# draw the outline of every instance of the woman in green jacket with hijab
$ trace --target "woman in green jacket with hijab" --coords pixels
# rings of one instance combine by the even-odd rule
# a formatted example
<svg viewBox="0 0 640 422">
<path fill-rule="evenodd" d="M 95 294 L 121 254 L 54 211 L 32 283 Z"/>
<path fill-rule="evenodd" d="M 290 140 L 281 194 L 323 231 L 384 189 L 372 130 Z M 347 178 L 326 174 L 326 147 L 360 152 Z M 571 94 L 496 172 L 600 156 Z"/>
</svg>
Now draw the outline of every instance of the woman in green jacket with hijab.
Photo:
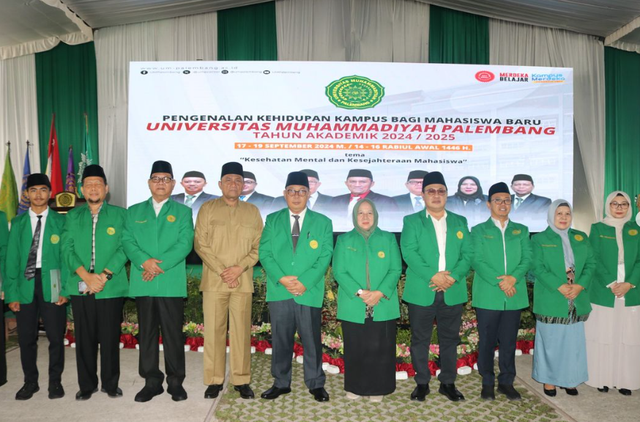
<svg viewBox="0 0 640 422">
<path fill-rule="evenodd" d="M 400 316 L 397 286 L 401 273 L 401 257 L 395 236 L 378 228 L 378 214 L 373 202 L 368 199 L 363 199 L 356 204 L 353 211 L 353 230 L 338 237 L 334 252 L 333 269 L 335 278 L 339 285 L 337 318 L 342 321 L 344 344 L 345 378 L 345 388 L 348 398 L 356 399 L 367 395 L 371 401 L 381 401 L 384 395 L 395 392 L 395 371 L 396 319 Z"/>
<path fill-rule="evenodd" d="M 533 309 L 536 319 L 535 351 L 532 378 L 544 385 L 544 394 L 552 397 L 556 395 L 556 386 L 563 388 L 569 396 L 579 395 L 576 387 L 588 379 L 584 323 L 590 313 L 589 289 L 596 265 L 589 239 L 585 233 L 571 228 L 572 210 L 567 200 L 558 199 L 549 206 L 547 220 L 549 227 L 532 238 L 535 282 L 534 287 L 534 305 Z"/>
<path fill-rule="evenodd" d="M 587 384 L 606 394 L 610 388 L 616 388 L 621 395 L 630 396 L 633 390 L 640 389 L 640 287 L 640 227 L 632 220 L 631 199 L 625 192 L 615 191 L 608 196 L 605 202 L 605 217 L 603 221 L 592 225 L 590 237 L 598 265 L 590 293 L 590 297 L 593 310 L 589 319 L 585 326 L 586 331 L 589 378 Z"/>
</svg>

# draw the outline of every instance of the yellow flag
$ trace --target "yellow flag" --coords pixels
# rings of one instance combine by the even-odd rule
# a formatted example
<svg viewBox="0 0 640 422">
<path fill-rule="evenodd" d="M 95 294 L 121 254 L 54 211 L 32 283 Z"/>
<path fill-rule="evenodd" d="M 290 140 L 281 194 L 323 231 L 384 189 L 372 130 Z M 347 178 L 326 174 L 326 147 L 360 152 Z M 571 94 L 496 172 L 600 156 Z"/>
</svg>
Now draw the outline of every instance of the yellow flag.
<svg viewBox="0 0 640 422">
<path fill-rule="evenodd" d="M 0 190 L 0 210 L 5 213 L 8 221 L 10 221 L 16 215 L 18 204 L 18 199 L 17 184 L 11 162 L 9 149 L 7 150 L 4 169 Z"/>
</svg>

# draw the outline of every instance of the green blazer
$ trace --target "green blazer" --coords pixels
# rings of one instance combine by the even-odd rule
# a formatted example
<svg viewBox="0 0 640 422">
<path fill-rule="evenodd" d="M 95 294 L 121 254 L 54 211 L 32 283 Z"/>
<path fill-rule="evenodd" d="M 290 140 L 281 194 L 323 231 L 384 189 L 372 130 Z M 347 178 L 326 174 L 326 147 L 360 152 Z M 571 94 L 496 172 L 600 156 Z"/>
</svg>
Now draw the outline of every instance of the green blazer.
<svg viewBox="0 0 640 422">
<path fill-rule="evenodd" d="M 157 297 L 187 297 L 187 283 L 185 257 L 192 251 L 194 232 L 191 208 L 170 199 L 162 207 L 157 218 L 153 207 L 152 198 L 132 206 L 127 211 L 122 241 L 125 253 L 131 261 L 129 296 L 134 297 L 144 296 Z M 154 258 L 162 261 L 159 266 L 165 273 L 157 275 L 150 283 L 142 280 L 142 264 L 150 258 Z"/>
<path fill-rule="evenodd" d="M 9 235 L 8 225 L 6 215 L 4 212 L 0 211 L 0 294 L 3 290 L 3 282 L 6 276 L 5 267 L 6 258 L 8 241 Z"/>
<path fill-rule="evenodd" d="M 568 318 L 568 301 L 557 289 L 567 281 L 561 237 L 549 227 L 546 230 L 533 236 L 532 245 L 534 261 L 533 270 L 535 276 L 534 291 L 534 313 L 545 316 Z M 589 292 L 591 281 L 595 271 L 596 263 L 588 237 L 585 233 L 574 229 L 569 229 L 569 236 L 575 262 L 575 283 L 584 287 L 584 291 L 580 293 L 574 301 L 577 315 L 585 315 L 591 311 Z"/>
<path fill-rule="evenodd" d="M 617 280 L 618 254 L 618 248 L 616 238 L 615 228 L 600 222 L 592 225 L 590 235 L 590 241 L 598 265 L 594 277 L 590 292 L 591 303 L 608 307 L 613 307 L 615 297 L 607 285 Z M 640 228 L 634 221 L 628 221 L 622 229 L 624 251 L 625 281 L 637 287 L 632 289 L 625 295 L 625 306 L 640 306 Z"/>
<path fill-rule="evenodd" d="M 525 276 L 531 266 L 532 254 L 528 228 L 524 225 L 509 220 L 505 231 L 504 246 L 501 231 L 490 217 L 486 222 L 477 225 L 472 229 L 471 236 L 474 252 L 472 265 L 475 271 L 473 280 L 472 295 L 472 305 L 478 308 L 492 310 L 516 310 L 528 307 L 529 303 Z M 500 280 L 496 278 L 505 274 L 504 252 L 506 248 L 506 274 L 516 278 L 516 294 L 509 299 L 499 287 Z"/>
<path fill-rule="evenodd" d="M 267 216 L 259 247 L 259 254 L 260 262 L 267 274 L 267 291 L 266 298 L 267 302 L 293 299 L 299 304 L 318 308 L 322 307 L 325 290 L 325 274 L 331 260 L 333 248 L 333 232 L 331 220 L 322 214 L 307 209 L 300 233 L 300 237 L 294 254 L 292 242 L 289 209 L 285 208 Z M 295 275 L 306 288 L 305 294 L 299 296 L 293 296 L 279 281 L 283 276 Z"/>
<path fill-rule="evenodd" d="M 126 215 L 125 209 L 104 202 L 100 210 L 96 230 L 96 237 L 95 273 L 100 273 L 106 268 L 113 272 L 113 278 L 107 282 L 103 290 L 95 295 L 96 299 L 103 299 L 127 296 L 129 291 L 129 283 L 124 265 L 128 260 L 124 252 L 122 241 Z M 90 209 L 87 204 L 69 211 L 66 217 L 66 223 L 62 238 L 62 254 L 70 276 L 67 279 L 67 290 L 70 295 L 81 295 L 78 289 L 78 283 L 82 280 L 76 273 L 77 269 L 82 266 L 88 271 L 91 265 L 93 234 L 93 223 Z"/>
<path fill-rule="evenodd" d="M 367 290 L 366 276 L 369 271 L 370 287 L 372 291 L 379 290 L 385 295 L 374 308 L 373 321 L 385 321 L 400 318 L 399 301 L 397 291 L 398 282 L 401 275 L 402 265 L 399 248 L 394 234 L 376 228 L 367 241 L 355 229 L 338 237 L 333 258 L 333 274 L 339 285 L 337 318 L 346 321 L 364 324 L 365 320 L 366 305 L 356 294 L 359 289 Z"/>
<path fill-rule="evenodd" d="M 29 212 L 26 212 L 13 218 L 11 230 L 9 237 L 6 266 L 5 299 L 6 303 L 17 302 L 24 304 L 31 304 L 34 294 L 34 279 L 25 279 L 24 274 L 27 264 L 30 249 L 33 237 Z M 60 288 L 60 296 L 68 297 L 65 280 L 68 275 L 63 265 L 60 242 L 65 223 L 65 217 L 50 209 L 49 209 L 44 231 L 41 235 L 42 249 L 42 265 L 41 272 L 43 295 L 46 302 L 51 302 L 51 270 L 61 270 L 61 286 L 55 286 Z"/>
<path fill-rule="evenodd" d="M 403 257 L 408 267 L 406 273 L 406 282 L 402 299 L 406 302 L 423 306 L 430 306 L 434 303 L 435 293 L 429 286 L 431 278 L 438 272 L 439 253 L 435 231 L 431 218 L 427 219 L 425 210 L 404 217 L 401 239 L 401 248 Z M 445 303 L 449 306 L 464 303 L 468 300 L 467 295 L 466 277 L 469 270 L 472 257 L 472 248 L 466 218 L 457 214 L 447 211 L 446 263 L 446 269 L 456 281 L 444 294 Z"/>
</svg>

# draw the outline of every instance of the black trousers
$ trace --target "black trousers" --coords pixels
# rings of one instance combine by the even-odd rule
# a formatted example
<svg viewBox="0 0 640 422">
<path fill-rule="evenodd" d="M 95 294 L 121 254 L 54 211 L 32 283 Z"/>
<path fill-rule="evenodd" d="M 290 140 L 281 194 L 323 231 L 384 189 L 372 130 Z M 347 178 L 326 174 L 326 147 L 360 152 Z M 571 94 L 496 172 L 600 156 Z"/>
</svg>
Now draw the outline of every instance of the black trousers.
<svg viewBox="0 0 640 422">
<path fill-rule="evenodd" d="M 274 379 L 274 385 L 279 388 L 290 388 L 292 373 L 292 359 L 294 343 L 294 336 L 297 330 L 304 350 L 303 358 L 304 378 L 306 386 L 310 389 L 314 389 L 324 387 L 326 376 L 322 368 L 321 319 L 321 308 L 318 308 L 297 304 L 293 298 L 287 300 L 269 302 L 269 306 L 272 331 L 272 346 L 273 350 L 271 366 L 271 372 Z"/>
<path fill-rule="evenodd" d="M 161 387 L 165 376 L 159 367 L 159 328 L 162 334 L 166 375 L 169 392 L 181 386 L 186 375 L 185 364 L 184 339 L 182 330 L 184 317 L 184 299 L 173 297 L 136 297 L 139 326 L 139 342 L 140 346 L 139 371 L 140 376 L 144 378 L 146 386 L 155 389 Z"/>
<path fill-rule="evenodd" d="M 6 342 L 5 333 L 6 335 L 4 312 L 4 301 L 0 299 L 0 385 L 6 383 L 7 379 L 7 374 L 6 351 Z"/>
<path fill-rule="evenodd" d="M 119 346 L 124 298 L 96 299 L 95 295 L 88 295 L 71 296 L 72 309 L 74 320 L 76 343 L 76 354 L 78 382 L 81 391 L 86 392 L 92 391 L 98 387 L 97 364 L 98 345 L 100 345 L 100 364 L 102 387 L 108 391 L 115 391 L 118 386 L 120 371 Z"/>
<path fill-rule="evenodd" d="M 20 304 L 20 311 L 16 313 L 21 360 L 25 383 L 38 383 L 39 374 L 37 366 L 37 356 L 38 324 L 41 316 L 49 343 L 49 371 L 49 384 L 61 381 L 61 376 L 64 369 L 64 336 L 66 329 L 66 305 L 61 306 L 44 301 L 40 269 L 37 269 L 34 284 L 34 297 L 30 304 Z"/>
<path fill-rule="evenodd" d="M 459 333 L 463 308 L 462 304 L 450 306 L 444 302 L 444 292 L 437 292 L 433 304 L 428 307 L 408 303 L 409 316 L 411 328 L 411 354 L 413 367 L 416 371 L 415 382 L 419 384 L 428 384 L 431 378 L 428 365 L 430 344 L 432 335 L 434 321 L 437 321 L 440 357 L 440 367 L 441 371 L 438 378 L 442 384 L 454 384 L 457 374 L 457 347 L 460 341 Z"/>
<path fill-rule="evenodd" d="M 478 323 L 479 343 L 478 370 L 483 379 L 483 385 L 495 385 L 494 360 L 494 348 L 499 345 L 499 365 L 500 373 L 498 377 L 498 384 L 512 385 L 516 376 L 515 354 L 517 335 L 520 322 L 521 310 L 515 310 L 501 311 L 476 308 L 476 312 Z"/>
</svg>

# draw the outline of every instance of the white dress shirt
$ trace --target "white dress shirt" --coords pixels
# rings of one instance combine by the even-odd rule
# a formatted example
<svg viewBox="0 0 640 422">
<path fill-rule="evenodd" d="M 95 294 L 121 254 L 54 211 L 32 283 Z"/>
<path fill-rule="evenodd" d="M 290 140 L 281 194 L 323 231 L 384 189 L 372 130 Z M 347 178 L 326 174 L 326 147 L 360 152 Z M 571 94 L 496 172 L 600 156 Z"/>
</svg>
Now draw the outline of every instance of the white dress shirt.
<svg viewBox="0 0 640 422">
<path fill-rule="evenodd" d="M 501 222 L 498 220 L 491 217 L 492 221 L 493 221 L 497 228 L 499 228 L 502 234 L 503 251 L 504 257 L 504 275 L 507 275 L 507 258 L 506 251 L 505 234 L 507 226 L 509 222 L 508 218 L 504 223 L 504 227 L 502 227 Z"/>
<path fill-rule="evenodd" d="M 447 226 L 446 222 L 447 212 L 445 211 L 443 216 L 439 220 L 433 217 L 428 211 L 426 211 L 427 219 L 431 219 L 433 223 L 436 235 L 438 247 L 439 254 L 438 271 L 446 271 L 446 246 Z"/>
<path fill-rule="evenodd" d="M 43 247 L 46 222 L 49 210 L 48 206 L 40 215 L 42 216 L 41 221 L 41 227 L 39 243 L 38 247 L 37 254 L 36 268 L 42 268 L 42 253 Z M 36 227 L 38 220 L 37 215 L 30 207 L 29 212 L 31 223 L 32 239 L 35 233 Z"/>
<path fill-rule="evenodd" d="M 169 199 L 169 198 L 166 199 L 160 202 L 156 202 L 155 199 L 152 198 L 153 207 L 157 218 L 163 206 Z"/>
<path fill-rule="evenodd" d="M 189 196 L 193 196 L 191 206 L 195 203 L 198 198 L 203 192 L 204 191 L 201 191 L 194 195 L 189 195 L 189 194 L 185 192 L 185 197 L 183 203 L 185 206 L 188 199 Z"/>
<path fill-rule="evenodd" d="M 316 202 L 318 198 L 318 192 L 316 191 L 315 193 L 310 196 L 308 202 L 308 206 L 313 209 Z"/>
</svg>

